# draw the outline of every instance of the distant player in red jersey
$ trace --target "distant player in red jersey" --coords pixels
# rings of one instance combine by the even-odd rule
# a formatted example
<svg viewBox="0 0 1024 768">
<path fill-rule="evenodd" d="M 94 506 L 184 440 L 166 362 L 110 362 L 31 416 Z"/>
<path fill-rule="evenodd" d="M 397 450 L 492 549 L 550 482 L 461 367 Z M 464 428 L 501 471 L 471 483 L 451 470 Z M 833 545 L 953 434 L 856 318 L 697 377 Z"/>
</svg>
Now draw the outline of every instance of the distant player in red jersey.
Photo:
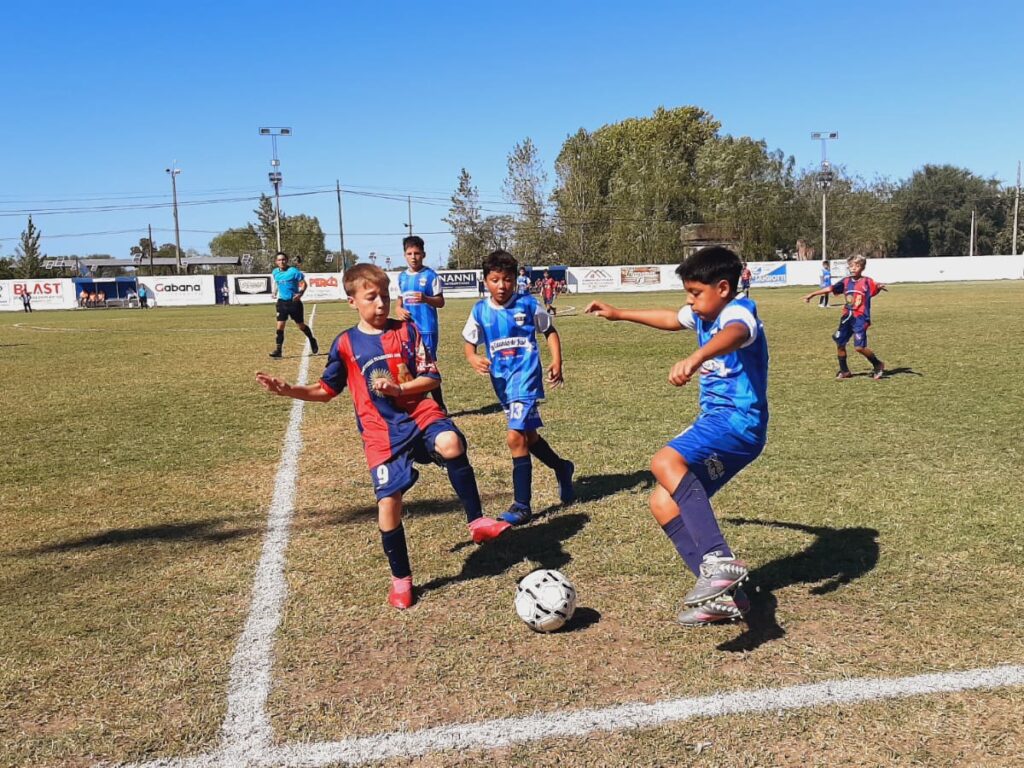
<svg viewBox="0 0 1024 768">
<path fill-rule="evenodd" d="M 888 289 L 885 285 L 863 275 L 867 259 L 861 255 L 854 255 L 848 261 L 850 275 L 829 287 L 824 287 L 803 297 L 805 302 L 809 302 L 812 298 L 830 293 L 846 296 L 839 326 L 833 337 L 837 345 L 837 355 L 840 369 L 836 376 L 837 379 L 849 379 L 853 376 L 848 367 L 846 346 L 852 336 L 855 350 L 866 358 L 873 366 L 872 379 L 879 380 L 884 376 L 885 366 L 868 346 L 867 331 L 871 324 L 871 299 L 880 292 Z"/>
<path fill-rule="evenodd" d="M 552 315 L 556 314 L 556 309 L 553 304 L 557 295 L 557 282 L 550 274 L 546 269 L 541 284 L 541 291 L 545 309 Z"/>
<path fill-rule="evenodd" d="M 358 325 L 341 333 L 332 344 L 324 372 L 317 383 L 298 387 L 263 372 L 255 374 L 260 385 L 274 394 L 315 402 L 328 402 L 348 386 L 355 407 L 357 423 L 378 502 L 378 521 L 382 542 L 392 573 L 392 587 L 387 600 L 398 609 L 410 608 L 414 601 L 411 568 L 402 520 L 403 495 L 419 478 L 413 463 L 435 462 L 446 468 L 449 479 L 465 509 L 471 537 L 478 544 L 494 538 L 510 527 L 506 522 L 484 517 L 475 475 L 466 455 L 466 439 L 437 403 L 426 395 L 441 383 L 437 366 L 414 323 L 390 319 L 389 277 L 375 265 L 359 264 L 346 271 L 343 281 L 348 300 L 360 315 Z"/>
</svg>

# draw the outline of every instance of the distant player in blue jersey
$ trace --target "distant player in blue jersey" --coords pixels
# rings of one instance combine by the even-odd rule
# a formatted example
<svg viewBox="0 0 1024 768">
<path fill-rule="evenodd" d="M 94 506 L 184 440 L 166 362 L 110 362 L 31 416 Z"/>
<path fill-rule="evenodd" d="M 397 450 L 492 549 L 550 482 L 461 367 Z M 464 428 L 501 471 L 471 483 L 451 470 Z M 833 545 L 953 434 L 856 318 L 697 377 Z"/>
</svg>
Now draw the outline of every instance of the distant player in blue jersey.
<svg viewBox="0 0 1024 768">
<path fill-rule="evenodd" d="M 518 276 L 516 280 L 516 287 L 518 295 L 526 295 L 530 293 L 530 279 L 526 271 L 525 267 L 520 267 Z"/>
<path fill-rule="evenodd" d="M 820 282 L 819 287 L 823 289 L 831 289 L 832 283 L 830 264 L 829 260 L 823 259 L 821 265 Z M 822 308 L 827 308 L 829 304 L 829 297 L 831 290 L 828 292 L 820 295 L 818 307 Z"/>
<path fill-rule="evenodd" d="M 655 454 L 650 465 L 658 484 L 650 497 L 651 512 L 697 579 L 695 587 L 683 598 L 684 608 L 677 619 L 683 626 L 698 626 L 742 618 L 749 609 L 749 600 L 738 586 L 749 576 L 746 564 L 735 558 L 720 529 L 708 499 L 760 454 L 765 444 L 768 419 L 767 397 L 768 347 L 754 301 L 736 295 L 742 268 L 740 258 L 726 247 L 708 247 L 687 258 L 677 269 L 687 295 L 687 304 L 680 310 L 627 310 L 596 301 L 587 305 L 586 312 L 611 320 L 625 320 L 663 330 L 696 330 L 699 349 L 673 366 L 668 377 L 670 384 L 681 387 L 697 376 L 700 383 L 700 413 L 696 421 Z"/>
<path fill-rule="evenodd" d="M 391 569 L 392 584 L 387 601 L 397 609 L 409 608 L 415 600 L 409 556 L 402 522 L 403 494 L 417 481 L 418 472 L 412 464 L 435 462 L 446 468 L 451 485 L 463 504 L 472 540 L 478 544 L 493 539 L 511 526 L 505 522 L 483 516 L 475 475 L 467 455 L 465 438 L 436 402 L 426 396 L 440 382 L 440 374 L 414 323 L 389 319 L 390 300 L 388 275 L 375 265 L 359 264 L 344 272 L 344 288 L 359 317 L 358 325 L 341 333 L 332 344 L 324 372 L 316 384 L 296 386 L 265 373 L 256 373 L 258 383 L 273 394 L 315 402 L 328 402 L 347 387 L 351 394 L 378 505 L 378 521 L 382 544 Z"/>
<path fill-rule="evenodd" d="M 514 502 L 501 519 L 516 525 L 527 523 L 532 519 L 532 454 L 555 472 L 561 503 L 568 504 L 575 500 L 572 479 L 575 467 L 572 462 L 558 456 L 537 430 L 543 425 L 537 405 L 544 397 L 544 380 L 536 333 L 545 335 L 552 357 L 546 381 L 554 388 L 563 383 L 560 337 L 552 324 L 550 315 L 540 307 L 533 296 L 515 293 L 518 262 L 509 253 L 500 250 L 489 254 L 483 265 L 484 283 L 491 297 L 475 304 L 463 332 L 467 362 L 481 375 L 489 375 L 508 422 L 507 443 L 513 458 L 513 480 Z M 477 355 L 478 345 L 483 345 L 485 356 Z"/>
<path fill-rule="evenodd" d="M 437 309 L 444 307 L 445 303 L 442 280 L 435 271 L 424 265 L 425 253 L 425 244 L 422 238 L 413 235 L 403 238 L 403 249 L 408 268 L 399 274 L 399 291 L 397 315 L 399 319 L 414 322 L 432 356 L 436 361 L 439 336 L 439 330 Z M 430 393 L 434 400 L 445 410 L 445 406 L 440 386 Z"/>
<path fill-rule="evenodd" d="M 307 287 L 304 274 L 295 266 L 289 266 L 289 257 L 284 252 L 278 252 L 275 258 L 276 266 L 272 273 L 272 293 L 276 300 L 277 323 L 276 328 L 276 347 L 269 357 L 281 359 L 286 321 L 291 318 L 309 341 L 311 353 L 315 355 L 319 350 L 317 341 L 304 321 L 304 310 L 301 298 Z"/>
</svg>

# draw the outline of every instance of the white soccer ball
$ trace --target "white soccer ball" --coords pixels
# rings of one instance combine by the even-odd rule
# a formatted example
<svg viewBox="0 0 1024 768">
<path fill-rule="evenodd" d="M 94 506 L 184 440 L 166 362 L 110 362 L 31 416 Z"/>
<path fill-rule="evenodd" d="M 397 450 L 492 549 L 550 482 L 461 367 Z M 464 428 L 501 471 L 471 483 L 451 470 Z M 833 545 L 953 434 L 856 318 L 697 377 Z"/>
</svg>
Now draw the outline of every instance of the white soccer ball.
<svg viewBox="0 0 1024 768">
<path fill-rule="evenodd" d="M 574 585 L 558 570 L 541 569 L 531 572 L 516 585 L 515 608 L 518 615 L 533 630 L 544 633 L 552 632 L 562 627 L 571 619 L 576 607 L 576 591 Z"/>
</svg>

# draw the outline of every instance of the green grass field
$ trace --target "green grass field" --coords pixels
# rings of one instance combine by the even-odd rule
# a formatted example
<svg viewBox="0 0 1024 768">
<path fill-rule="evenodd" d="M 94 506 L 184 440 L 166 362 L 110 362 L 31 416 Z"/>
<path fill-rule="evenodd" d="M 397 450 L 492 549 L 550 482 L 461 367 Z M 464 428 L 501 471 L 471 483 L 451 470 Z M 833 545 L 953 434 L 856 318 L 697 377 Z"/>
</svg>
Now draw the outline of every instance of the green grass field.
<svg viewBox="0 0 1024 768">
<path fill-rule="evenodd" d="M 372 491 L 347 394 L 329 405 L 306 405 L 296 508 L 287 560 L 288 601 L 277 638 L 269 716 L 279 743 L 309 742 L 505 717 L 867 676 L 895 677 L 1024 662 L 1021 626 L 1024 499 L 1024 282 L 894 287 L 875 301 L 871 345 L 894 373 L 879 383 L 863 375 L 837 383 L 831 335 L 839 313 L 804 305 L 796 288 L 755 291 L 771 348 L 771 425 L 766 452 L 714 499 L 726 536 L 753 568 L 750 623 L 686 631 L 673 624 L 679 601 L 692 581 L 647 510 L 649 456 L 696 416 L 697 388 L 668 385 L 667 370 L 693 348 L 693 338 L 575 315 L 560 319 L 567 382 L 542 408 L 548 442 L 576 463 L 580 503 L 560 510 L 552 473 L 535 461 L 535 506 L 552 512 L 485 547 L 470 545 L 463 515 L 440 468 L 426 466 L 407 500 L 406 530 L 421 602 L 403 614 L 385 605 L 388 574 L 377 531 Z M 228 668 L 246 613 L 291 403 L 259 391 L 252 373 L 271 368 L 293 381 L 299 366 L 300 335 L 290 328 L 282 361 L 271 361 L 273 315 L 268 307 L 0 314 L 0 370 L 5 460 L 0 466 L 0 765 L 78 766 L 200 754 L 216 746 L 225 712 Z M 1024 689 L 1012 688 L 731 718 L 706 718 L 650 729 L 461 754 L 443 753 L 390 764 L 436 766 L 1019 765 L 1024 749 Z M 472 302 L 452 299 L 442 313 L 441 364 L 448 406 L 466 434 L 487 512 L 497 515 L 511 502 L 510 461 L 490 385 L 465 365 L 459 334 Z M 512 606 L 515 581 L 537 566 L 561 568 L 577 585 L 581 609 L 568 631 L 538 637 L 516 619 Z M 356 318 L 346 304 L 318 305 L 315 326 L 322 345 Z M 677 306 L 681 293 L 603 297 L 628 306 Z M 850 352 L 853 370 L 866 375 L 868 365 Z M 568 296 L 561 303 L 583 306 L 590 296 Z"/>
</svg>

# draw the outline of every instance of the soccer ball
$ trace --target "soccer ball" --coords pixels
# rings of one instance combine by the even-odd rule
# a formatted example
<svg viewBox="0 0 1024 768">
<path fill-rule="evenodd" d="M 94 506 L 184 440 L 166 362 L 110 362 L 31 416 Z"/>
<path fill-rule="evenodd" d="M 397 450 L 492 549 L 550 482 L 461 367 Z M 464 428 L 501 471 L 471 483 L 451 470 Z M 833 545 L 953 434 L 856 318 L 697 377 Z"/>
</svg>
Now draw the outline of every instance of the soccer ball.
<svg viewBox="0 0 1024 768">
<path fill-rule="evenodd" d="M 571 619 L 576 607 L 576 590 L 572 583 L 558 570 L 539 569 L 532 572 L 522 579 L 517 586 L 514 605 L 518 616 L 533 630 L 544 633 L 552 632 L 560 628 Z"/>
</svg>

